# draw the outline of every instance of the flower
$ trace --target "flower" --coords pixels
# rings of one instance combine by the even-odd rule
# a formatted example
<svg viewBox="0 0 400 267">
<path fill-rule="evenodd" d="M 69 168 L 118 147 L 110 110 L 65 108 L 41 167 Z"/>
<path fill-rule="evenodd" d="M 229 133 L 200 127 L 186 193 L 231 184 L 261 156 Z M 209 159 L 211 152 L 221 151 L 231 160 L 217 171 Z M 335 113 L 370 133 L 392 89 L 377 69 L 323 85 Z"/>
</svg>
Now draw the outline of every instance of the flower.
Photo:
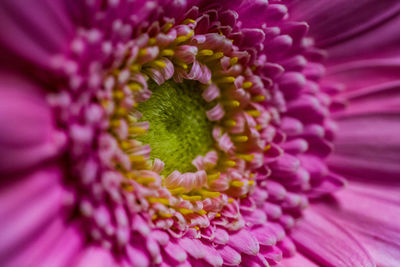
<svg viewBox="0 0 400 267">
<path fill-rule="evenodd" d="M 399 98 L 397 79 L 398 54 L 396 30 L 399 5 L 396 1 L 362 1 L 355 3 L 339 0 L 321 4 L 314 1 L 118 1 L 38 1 L 6 0 L 0 4 L 0 45 L 3 51 L 0 79 L 0 123 L 2 127 L 0 141 L 2 188 L 0 194 L 1 233 L 0 262 L 5 266 L 192 266 L 266 266 L 278 264 L 285 266 L 396 266 L 400 259 L 398 252 L 398 197 L 394 194 L 399 174 Z M 349 13 L 359 14 L 349 19 Z"/>
</svg>

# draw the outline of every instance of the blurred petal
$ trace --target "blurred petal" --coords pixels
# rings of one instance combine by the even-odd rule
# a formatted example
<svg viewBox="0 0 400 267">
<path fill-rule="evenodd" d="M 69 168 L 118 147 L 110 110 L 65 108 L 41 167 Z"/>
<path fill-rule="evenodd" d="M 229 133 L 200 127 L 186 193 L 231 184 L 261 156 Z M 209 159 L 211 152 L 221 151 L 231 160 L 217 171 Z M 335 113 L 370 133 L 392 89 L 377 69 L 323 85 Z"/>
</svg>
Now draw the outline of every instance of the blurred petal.
<svg viewBox="0 0 400 267">
<path fill-rule="evenodd" d="M 7 173 L 24 170 L 53 157 L 59 154 L 64 141 L 63 135 L 55 130 L 51 110 L 45 99 L 44 95 L 31 83 L 16 76 L 7 76 L 4 73 L 0 75 L 0 124 L 1 128 L 0 135 L 0 158 L 2 159 L 0 163 L 0 173 Z"/>
<path fill-rule="evenodd" d="M 89 247 L 85 249 L 84 250 L 81 254 L 80 257 L 77 262 L 77 267 L 85 267 L 89 266 L 104 267 L 108 267 L 117 266 L 113 257 L 113 254 L 108 250 L 104 248 L 100 247 L 92 246 L 94 247 Z"/>
<path fill-rule="evenodd" d="M 48 227 L 58 218 L 62 218 L 61 208 L 62 208 L 65 196 L 65 192 L 61 183 L 61 171 L 57 168 L 49 168 L 37 171 L 27 176 L 22 177 L 15 182 L 4 187 L 0 193 L 0 215 L 2 219 L 0 222 L 0 262 L 8 262 L 14 259 L 21 251 L 32 246 L 40 237 L 44 228 Z M 60 225 L 54 228 L 59 229 Z"/>
<path fill-rule="evenodd" d="M 58 0 L 54 1 L 48 0 L 33 1 L 17 0 L 5 0 L 0 2 L 0 25 L 3 25 L 0 29 L 0 46 L 14 53 L 39 65 L 48 67 L 51 61 L 52 55 L 63 51 L 67 48 L 69 39 L 73 31 L 73 25 L 70 17 L 68 17 L 66 4 L 64 0 Z"/>
</svg>

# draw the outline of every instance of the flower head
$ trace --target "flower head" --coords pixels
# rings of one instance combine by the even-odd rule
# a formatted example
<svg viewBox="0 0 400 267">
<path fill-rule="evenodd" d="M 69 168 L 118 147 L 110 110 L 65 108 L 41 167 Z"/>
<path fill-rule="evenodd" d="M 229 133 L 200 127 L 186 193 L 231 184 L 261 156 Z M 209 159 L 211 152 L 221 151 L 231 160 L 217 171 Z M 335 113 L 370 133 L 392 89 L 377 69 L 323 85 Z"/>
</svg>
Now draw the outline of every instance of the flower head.
<svg viewBox="0 0 400 267">
<path fill-rule="evenodd" d="M 10 100 L 0 114 L 10 114 L 23 123 L 6 127 L 4 151 L 11 156 L 0 165 L 0 172 L 11 177 L 22 176 L 21 181 L 7 187 L 0 197 L 12 204 L 0 210 L 16 219 L 27 216 L 30 226 L 6 224 L 0 253 L 8 265 L 82 265 L 105 264 L 127 266 L 197 266 L 266 266 L 291 262 L 282 259 L 297 255 L 296 248 L 319 263 L 335 267 L 343 260 L 330 251 L 329 244 L 322 245 L 323 252 L 315 245 L 322 227 L 333 227 L 325 207 L 322 216 L 307 208 L 310 201 L 326 198 L 345 185 L 345 179 L 328 168 L 326 158 L 332 151 L 336 125 L 332 115 L 340 106 L 337 82 L 323 78 L 325 71 L 323 61 L 326 55 L 307 34 L 309 25 L 289 15 L 288 7 L 297 6 L 293 2 L 268 1 L 110 1 L 58 2 L 44 1 L 42 5 L 20 1 L 4 1 L 0 6 L 6 27 L 1 33 L 6 37 L 15 32 L 15 39 L 1 38 L 1 44 L 11 53 L 3 58 L 13 60 L 11 75 L 0 75 L 3 99 Z M 350 246 L 344 260 L 348 266 L 372 266 L 372 258 L 362 249 L 352 247 L 352 238 L 335 229 L 339 241 Z M 68 249 L 57 259 L 50 253 L 43 258 L 39 256 L 48 251 L 58 252 L 67 243 Z M 29 204 L 16 214 L 11 211 L 24 203 Z M 39 230 L 45 223 L 50 226 L 38 237 Z M 35 71 L 27 71 L 23 63 L 36 67 Z M 22 245 L 32 235 L 32 244 Z M 360 253 L 351 262 L 352 253 Z M 29 195 L 22 194 L 29 187 Z M 24 32 L 31 26 L 30 34 Z"/>
</svg>

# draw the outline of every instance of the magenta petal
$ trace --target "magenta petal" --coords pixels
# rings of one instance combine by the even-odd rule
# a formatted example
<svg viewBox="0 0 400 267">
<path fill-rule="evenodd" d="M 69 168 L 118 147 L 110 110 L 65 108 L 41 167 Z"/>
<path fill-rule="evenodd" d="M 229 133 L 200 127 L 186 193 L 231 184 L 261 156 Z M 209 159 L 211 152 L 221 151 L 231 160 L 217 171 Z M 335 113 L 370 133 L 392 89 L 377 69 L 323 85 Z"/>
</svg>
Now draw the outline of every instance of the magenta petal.
<svg viewBox="0 0 400 267">
<path fill-rule="evenodd" d="M 399 183 L 400 171 L 400 113 L 381 113 L 379 114 L 370 114 L 350 116 L 344 116 L 338 120 L 339 129 L 335 143 L 335 151 L 329 159 L 329 165 L 335 170 L 349 178 L 355 177 L 366 181 L 382 183 L 387 182 Z"/>
<path fill-rule="evenodd" d="M 343 227 L 329 219 L 322 216 L 311 208 L 309 208 L 304 213 L 304 217 L 295 227 L 291 235 L 299 251 L 314 261 L 325 266 L 334 267 L 340 266 L 345 267 L 363 266 L 364 267 L 376 266 L 371 257 L 362 245 Z"/>
<path fill-rule="evenodd" d="M 64 0 L 58 0 L 54 1 L 50 0 L 31 1 L 13 0 L 5 0 L 0 2 L 0 25 L 3 25 L 0 29 L 0 44 L 7 49 L 14 52 L 18 55 L 39 65 L 39 66 L 50 67 L 52 56 L 68 47 L 71 35 L 74 29 L 73 24 L 67 10 L 67 6 Z"/>
<path fill-rule="evenodd" d="M 400 7 L 400 3 L 395 0 L 380 1 L 370 0 L 362 0 L 356 1 L 338 0 L 326 2 L 322 2 L 317 0 L 305 0 L 300 1 L 295 1 L 290 11 L 293 18 L 297 20 L 305 20 L 311 25 L 309 33 L 315 37 L 319 47 L 326 47 L 348 39 L 359 37 L 359 34 L 372 28 L 388 20 L 399 12 Z"/>
<path fill-rule="evenodd" d="M 60 153 L 60 149 L 65 141 L 63 135 L 56 131 L 54 127 L 51 109 L 44 98 L 34 86 L 16 76 L 8 76 L 4 73 L 0 75 L 0 123 L 1 127 L 0 136 L 0 172 L 11 172 L 17 170 L 25 169 L 55 156 Z"/>
<path fill-rule="evenodd" d="M 43 228 L 56 218 L 62 216 L 61 211 L 65 194 L 63 187 L 59 183 L 61 172 L 56 169 L 50 169 L 37 172 L 19 181 L 14 185 L 5 187 L 0 193 L 0 216 L 7 219 L 0 220 L 0 259 L 5 260 L 9 257 L 13 257 L 16 252 L 25 246 L 29 246 L 31 242 L 37 238 Z"/>
<path fill-rule="evenodd" d="M 336 193 L 336 202 L 332 203 L 327 202 L 317 206 L 318 211 L 350 230 L 363 244 L 368 249 L 378 266 L 397 266 L 400 261 L 400 227 L 398 223 L 400 220 L 400 196 L 398 193 L 399 187 L 361 184 L 361 183 L 350 182 L 347 189 Z"/>
<path fill-rule="evenodd" d="M 108 250 L 101 247 L 90 247 L 85 249 L 77 262 L 77 267 L 85 267 L 89 266 L 104 267 L 109 267 L 116 266 L 112 253 Z"/>
<path fill-rule="evenodd" d="M 318 267 L 318 265 L 317 265 L 305 257 L 301 254 L 300 253 L 296 253 L 293 257 L 288 258 L 284 258 L 282 262 L 282 266 L 287 267 Z"/>
<path fill-rule="evenodd" d="M 243 229 L 231 235 L 230 234 L 230 238 L 228 244 L 229 245 L 239 252 L 244 253 L 250 255 L 256 255 L 259 251 L 259 244 L 257 240 L 252 233 L 246 230 Z"/>
<path fill-rule="evenodd" d="M 57 243 L 47 251 L 44 254 L 42 260 L 36 266 L 51 267 L 57 266 L 64 267 L 68 267 L 75 262 L 80 253 L 85 241 L 84 236 L 77 228 L 73 226 L 69 226 L 59 237 Z"/>
</svg>

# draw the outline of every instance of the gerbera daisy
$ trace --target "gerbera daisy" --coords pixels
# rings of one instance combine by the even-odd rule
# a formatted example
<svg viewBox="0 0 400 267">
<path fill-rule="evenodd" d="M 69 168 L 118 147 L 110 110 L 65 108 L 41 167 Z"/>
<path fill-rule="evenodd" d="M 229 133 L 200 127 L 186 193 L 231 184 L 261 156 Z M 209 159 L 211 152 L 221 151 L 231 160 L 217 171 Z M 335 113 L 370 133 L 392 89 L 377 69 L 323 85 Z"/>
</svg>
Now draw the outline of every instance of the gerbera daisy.
<svg viewBox="0 0 400 267">
<path fill-rule="evenodd" d="M 0 194 L 0 264 L 4 266 L 313 266 L 396 266 L 400 261 L 399 248 L 398 199 L 392 186 L 398 185 L 400 152 L 399 135 L 399 105 L 397 37 L 400 5 L 395 1 L 373 1 L 316 3 L 312 1 L 136 1 L 123 0 L 50 1 L 3 0 L 0 4 L 0 46 L 2 50 L 0 80 L 0 173 L 3 178 Z"/>
</svg>

